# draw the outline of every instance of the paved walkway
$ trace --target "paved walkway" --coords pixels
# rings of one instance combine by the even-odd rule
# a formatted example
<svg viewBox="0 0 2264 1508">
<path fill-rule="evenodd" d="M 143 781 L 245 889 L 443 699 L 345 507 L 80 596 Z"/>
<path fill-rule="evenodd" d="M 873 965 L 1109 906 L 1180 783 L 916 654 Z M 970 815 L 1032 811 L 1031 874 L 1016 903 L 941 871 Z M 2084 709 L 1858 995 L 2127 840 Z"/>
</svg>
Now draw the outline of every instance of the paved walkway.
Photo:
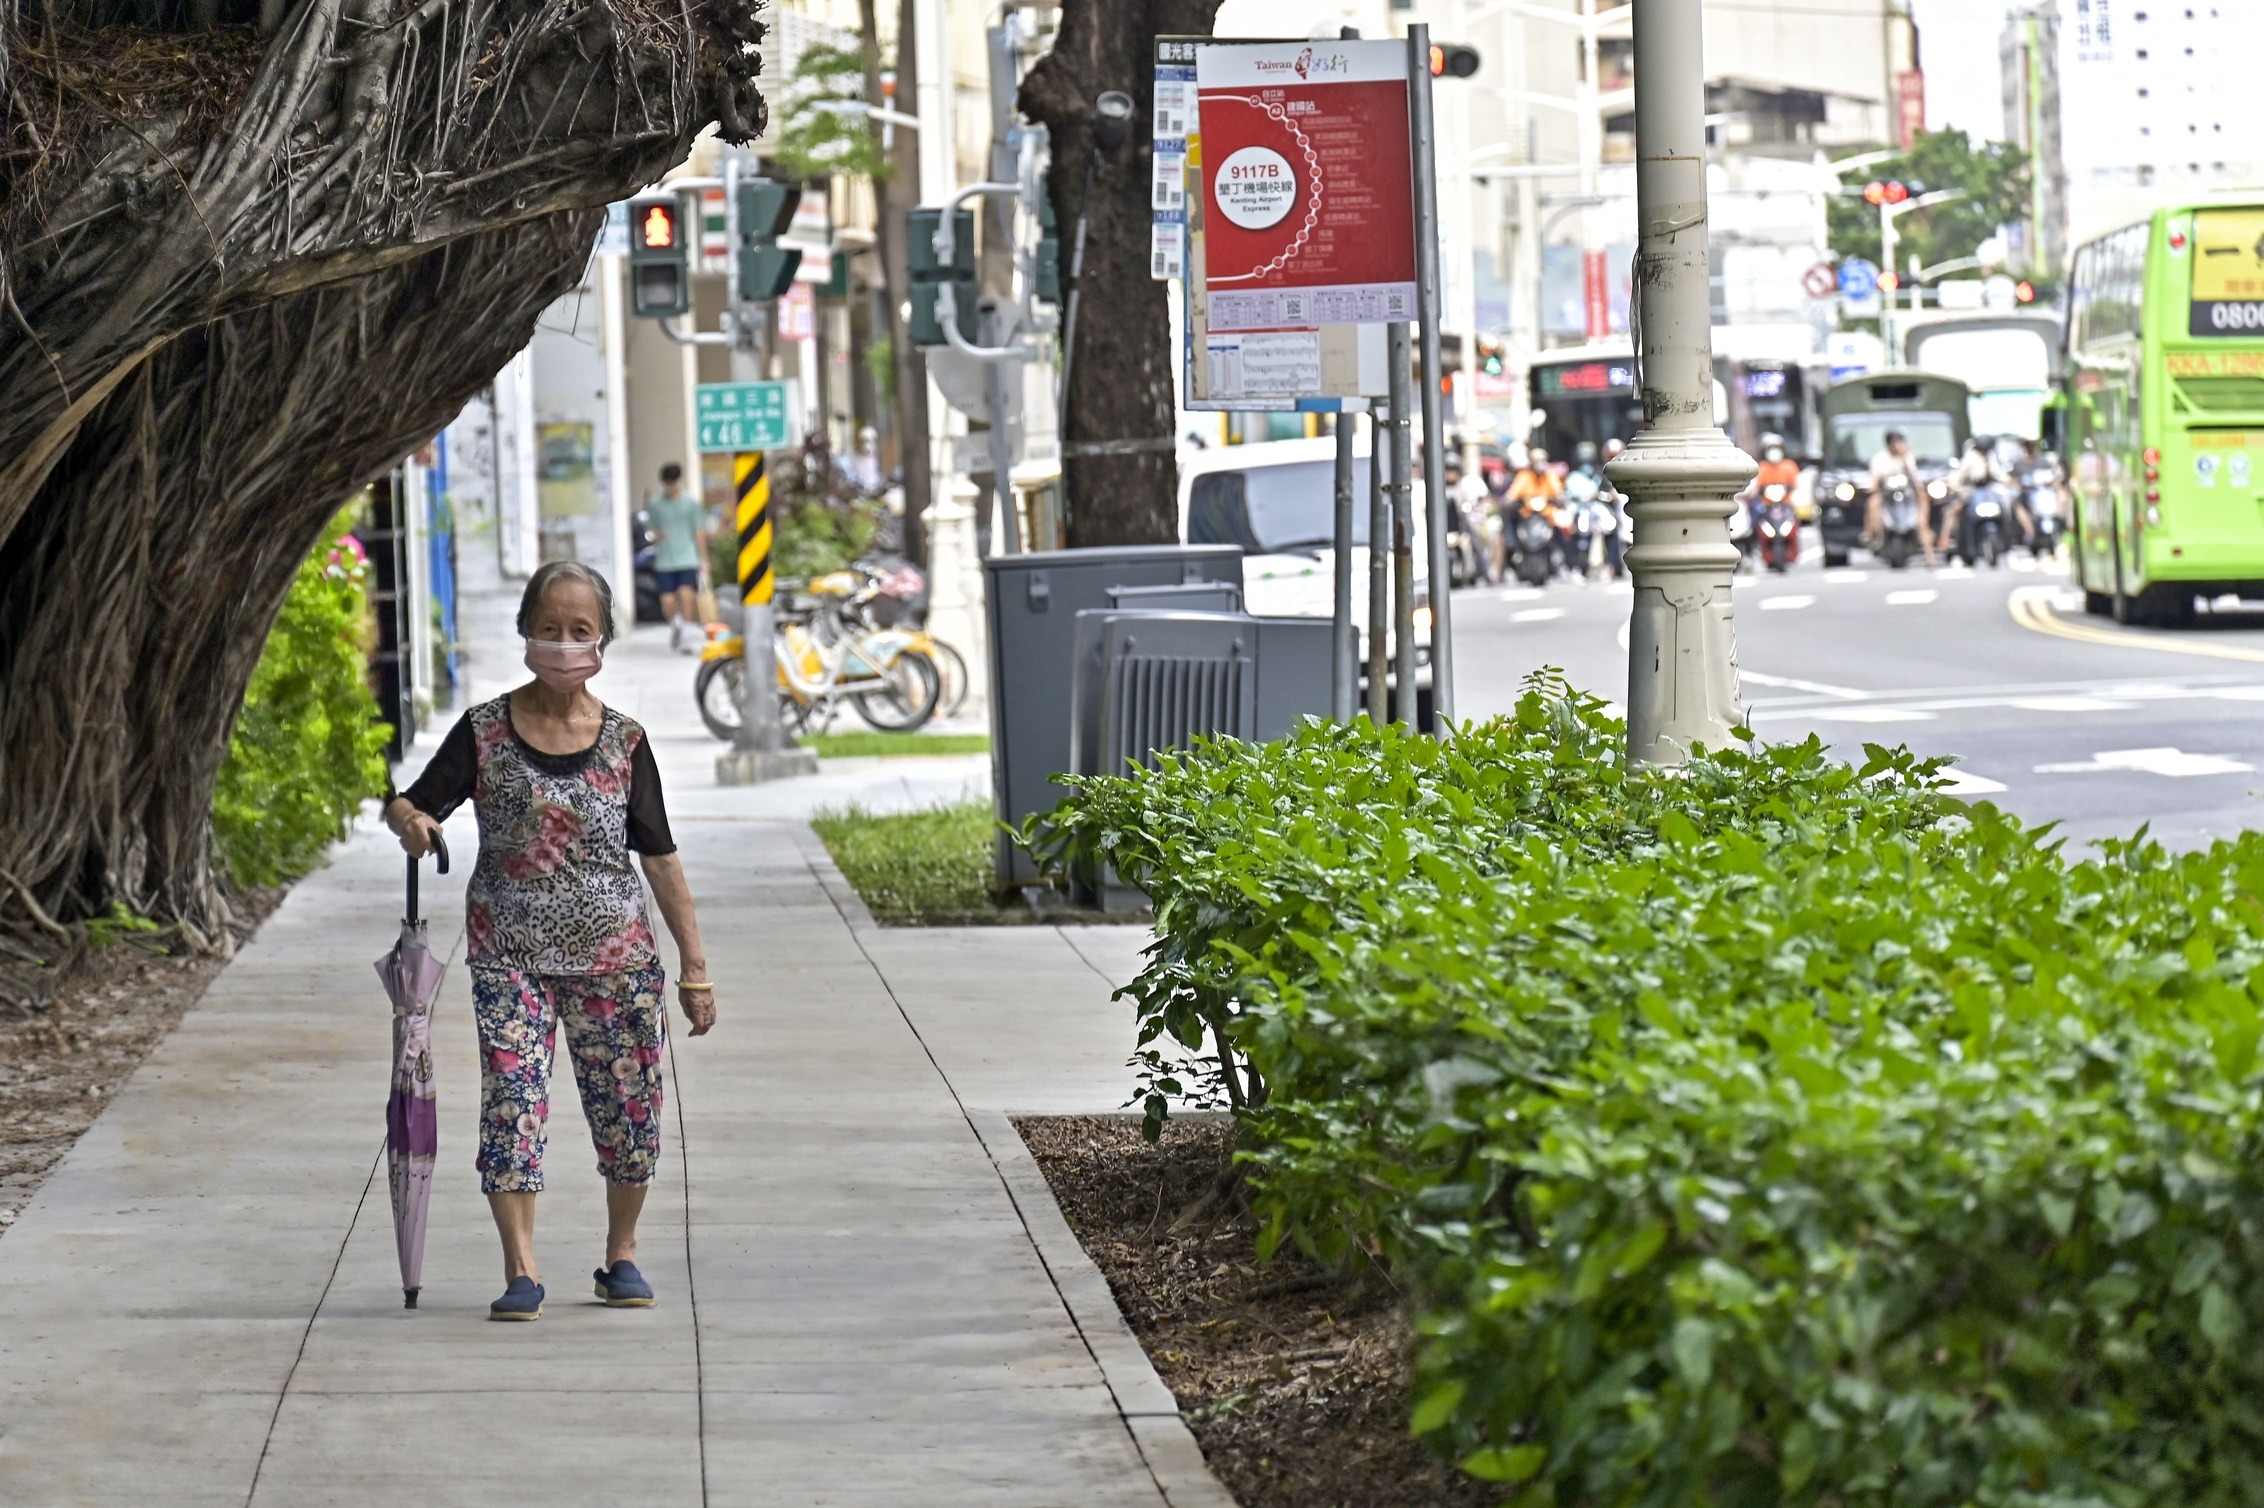
<svg viewBox="0 0 2264 1508">
<path fill-rule="evenodd" d="M 820 799 L 911 804 L 986 783 L 980 760 L 877 761 L 786 787 L 719 790 L 689 696 L 690 662 L 670 658 L 647 634 L 618 648 L 598 690 L 652 728 L 721 996 L 717 1032 L 674 1042 L 666 1161 L 647 1209 L 641 1262 L 663 1296 L 654 1311 L 610 1311 L 589 1301 L 586 1275 L 602 1255 L 602 1195 L 578 1118 L 561 1107 L 537 1243 L 551 1297 L 540 1325 L 503 1327 L 483 1319 L 501 1278 L 495 1239 L 470 1166 L 477 1072 L 465 969 L 452 967 L 436 1022 L 443 1138 L 420 1312 L 401 1310 L 380 1152 L 389 1029 L 370 964 L 389 944 L 399 909 L 402 857 L 371 822 L 301 885 L 116 1099 L 0 1241 L 0 1503 L 177 1505 L 598 1504 L 1043 1508 L 1224 1504 L 1154 1384 L 1063 1244 L 1001 1113 L 1113 1110 L 1127 1095 L 1128 1014 L 1108 993 L 1134 969 L 1144 933 L 1124 928 L 880 932 L 865 919 L 800 819 Z M 437 945 L 460 950 L 462 871 L 425 887 Z M 475 846 L 468 813 L 450 824 L 460 854 Z"/>
</svg>

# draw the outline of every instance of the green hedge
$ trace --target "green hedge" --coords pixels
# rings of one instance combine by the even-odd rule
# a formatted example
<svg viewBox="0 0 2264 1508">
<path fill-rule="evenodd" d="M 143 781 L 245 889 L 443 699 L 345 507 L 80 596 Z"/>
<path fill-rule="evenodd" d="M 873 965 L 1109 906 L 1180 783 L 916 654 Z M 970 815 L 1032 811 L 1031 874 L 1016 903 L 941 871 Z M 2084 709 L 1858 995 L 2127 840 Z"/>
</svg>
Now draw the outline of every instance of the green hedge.
<svg viewBox="0 0 2264 1508">
<path fill-rule="evenodd" d="M 347 535 L 354 517 L 351 509 L 335 518 L 300 569 L 267 642 L 236 721 L 213 799 L 215 846 L 233 881 L 239 886 L 271 884 L 305 874 L 343 833 L 364 800 L 384 791 L 386 730 L 369 687 L 364 647 L 367 567 Z"/>
<path fill-rule="evenodd" d="M 1241 1102 L 1268 1241 L 1379 1255 L 1409 1289 L 1420 1336 L 1412 1424 L 1522 1508 L 1775 1504 L 2069 1508 L 2255 1504 L 2264 1488 L 2264 1184 L 2258 1156 L 2264 841 L 2252 836 L 2182 856 L 2137 840 L 2076 863 L 2048 832 L 1939 794 L 1939 765 L 1876 747 L 1852 770 L 1810 743 L 1705 755 L 1675 774 L 1626 766 L 1623 727 L 1594 701 L 1541 682 L 1508 719 L 1443 746 L 1396 732 L 1314 726 L 1264 749 L 1220 742 L 1134 778 L 1086 782 L 1036 843 L 1110 861 L 1155 896 L 1160 940 L 1132 995 L 1153 1093 L 1228 1093 Z M 1201 1049 L 1214 1071 L 1200 1086 L 1179 1067 Z"/>
</svg>

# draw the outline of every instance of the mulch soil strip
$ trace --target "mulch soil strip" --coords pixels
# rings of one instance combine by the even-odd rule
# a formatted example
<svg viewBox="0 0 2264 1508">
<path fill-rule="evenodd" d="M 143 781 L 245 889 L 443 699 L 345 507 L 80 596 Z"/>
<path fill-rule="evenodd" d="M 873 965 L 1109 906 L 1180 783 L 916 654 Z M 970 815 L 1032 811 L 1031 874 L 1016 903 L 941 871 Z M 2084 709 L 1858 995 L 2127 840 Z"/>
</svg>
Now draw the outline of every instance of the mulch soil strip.
<svg viewBox="0 0 2264 1508">
<path fill-rule="evenodd" d="M 1121 1310 L 1171 1391 L 1219 1480 L 1245 1508 L 1492 1508 L 1504 1490 L 1463 1475 L 1407 1432 L 1408 1328 L 1397 1294 L 1374 1268 L 1328 1271 L 1287 1250 L 1263 1266 L 1255 1259 L 1256 1224 L 1230 1178 L 1233 1125 L 1220 1119 L 1174 1119 L 1158 1145 L 1147 1144 L 1133 1118 L 1026 1118 L 1017 1123 L 1075 1234 L 1106 1277 Z"/>
<path fill-rule="evenodd" d="M 0 1237 L 4 1235 L 34 1191 L 137 1068 L 227 964 L 225 957 L 161 950 L 130 935 L 87 954 L 47 1002 L 34 1008 L 0 999 Z M 235 895 L 232 934 L 239 947 L 279 904 L 286 891 L 278 887 Z"/>
</svg>

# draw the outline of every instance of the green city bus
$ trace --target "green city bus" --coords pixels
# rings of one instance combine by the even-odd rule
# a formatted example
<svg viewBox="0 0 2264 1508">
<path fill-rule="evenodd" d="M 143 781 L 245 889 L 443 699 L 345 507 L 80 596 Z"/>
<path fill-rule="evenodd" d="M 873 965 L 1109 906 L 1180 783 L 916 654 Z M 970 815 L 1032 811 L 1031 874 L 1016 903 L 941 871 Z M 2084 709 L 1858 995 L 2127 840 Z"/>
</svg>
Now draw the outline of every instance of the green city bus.
<svg viewBox="0 0 2264 1508">
<path fill-rule="evenodd" d="M 2191 620 L 2197 599 L 2228 593 L 2264 595 L 2264 204 L 2211 201 L 2157 211 L 2149 220 L 2094 240 L 2075 253 L 2070 286 L 2065 450 L 2072 509 L 2073 571 L 2088 610 L 2127 623 L 2181 624 Z"/>
</svg>

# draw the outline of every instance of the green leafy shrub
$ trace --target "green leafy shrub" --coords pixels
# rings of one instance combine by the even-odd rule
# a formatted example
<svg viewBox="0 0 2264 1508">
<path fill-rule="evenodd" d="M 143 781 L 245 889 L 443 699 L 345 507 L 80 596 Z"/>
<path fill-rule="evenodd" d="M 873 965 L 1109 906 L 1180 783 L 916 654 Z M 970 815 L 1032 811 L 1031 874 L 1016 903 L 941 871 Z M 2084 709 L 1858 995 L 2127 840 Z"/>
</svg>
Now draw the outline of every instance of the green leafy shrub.
<svg viewBox="0 0 2264 1508">
<path fill-rule="evenodd" d="M 351 524 L 351 509 L 334 520 L 298 572 L 251 680 L 215 791 L 213 813 L 216 848 L 233 881 L 240 886 L 271 884 L 307 873 L 342 834 L 364 800 L 384 791 L 386 731 L 367 683 L 363 646 L 366 566 L 345 536 Z"/>
<path fill-rule="evenodd" d="M 1227 1051 L 1269 1241 L 1380 1255 L 1409 1287 L 1420 1338 L 1411 1424 L 1522 1508 L 1767 1504 L 2051 1508 L 2254 1503 L 2264 1468 L 2264 1174 L 2259 1165 L 2264 838 L 2177 856 L 2139 840 L 2072 863 L 2049 833 L 1939 794 L 1939 765 L 1875 747 L 1858 770 L 1807 744 L 1708 753 L 1672 774 L 1625 765 L 1622 727 L 1593 701 L 1543 683 L 1504 721 L 1443 745 L 1391 731 L 1311 726 L 1268 748 L 1211 743 L 1146 775 L 1087 782 L 1034 838 L 1059 856 L 1105 857 L 1155 897 L 1159 941 L 1133 998 L 1154 1093 L 1183 1087 L 1160 1041 Z"/>
</svg>

